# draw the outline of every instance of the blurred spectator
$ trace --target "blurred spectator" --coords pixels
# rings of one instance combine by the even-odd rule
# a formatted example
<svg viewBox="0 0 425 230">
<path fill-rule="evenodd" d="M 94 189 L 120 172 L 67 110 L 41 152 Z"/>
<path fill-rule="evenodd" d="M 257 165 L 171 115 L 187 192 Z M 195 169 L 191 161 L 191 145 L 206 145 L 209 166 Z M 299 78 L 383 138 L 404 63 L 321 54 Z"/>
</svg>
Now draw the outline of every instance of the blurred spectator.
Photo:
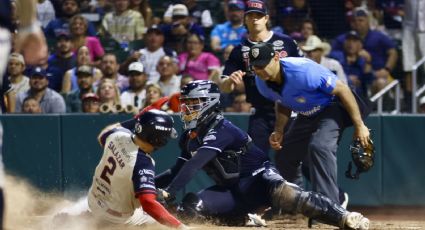
<svg viewBox="0 0 425 230">
<path fill-rule="evenodd" d="M 100 101 L 101 107 L 106 105 L 110 108 L 115 108 L 116 105 L 121 104 L 120 101 L 120 91 L 116 85 L 114 80 L 106 78 L 101 80 L 98 87 L 96 92 L 98 96 Z"/>
<path fill-rule="evenodd" d="M 96 63 L 104 55 L 104 50 L 98 38 L 93 36 L 86 36 L 88 26 L 88 22 L 85 18 L 80 15 L 76 15 L 71 18 L 70 23 L 70 29 L 73 47 L 74 52 L 78 50 L 80 47 L 85 46 L 89 49 L 90 58 L 92 63 Z"/>
<path fill-rule="evenodd" d="M 402 39 L 401 38 L 401 34 L 403 17 L 405 14 L 403 8 L 408 6 L 410 0 L 375 0 L 376 10 L 382 18 L 381 20 L 385 27 L 385 31 L 392 37 L 398 40 Z"/>
<path fill-rule="evenodd" d="M 198 4 L 196 0 L 176 0 L 178 1 L 174 1 L 174 4 L 170 4 L 164 14 L 164 15 L 163 19 L 165 23 L 169 23 L 172 22 L 173 11 L 173 7 L 177 5 L 178 4 L 184 4 L 187 8 L 192 22 L 202 26 L 204 28 L 208 28 L 212 26 L 213 22 L 210 11 L 202 6 Z"/>
<path fill-rule="evenodd" d="M 55 53 L 50 56 L 48 60 L 48 68 L 50 73 L 52 74 L 49 79 L 49 88 L 50 88 L 58 92 L 62 91 L 63 80 L 65 73 L 70 69 L 76 66 L 77 62 L 76 55 L 73 54 L 72 49 L 72 45 L 70 35 L 66 33 L 61 33 L 57 39 Z"/>
<path fill-rule="evenodd" d="M 60 34 L 65 33 L 70 33 L 69 28 L 69 22 L 71 18 L 75 15 L 79 13 L 79 4 L 78 0 L 63 0 L 62 3 L 62 7 L 63 17 L 57 18 L 56 19 L 51 21 L 47 26 L 44 31 L 47 38 L 54 39 Z M 96 36 L 97 32 L 95 28 L 92 23 L 88 23 L 87 35 L 92 36 Z"/>
<path fill-rule="evenodd" d="M 149 28 L 152 24 L 153 14 L 152 9 L 150 5 L 148 0 L 130 0 L 130 9 L 137 11 L 141 14 L 144 20 L 145 26 L 145 27 Z"/>
<path fill-rule="evenodd" d="M 78 50 L 77 55 L 77 66 L 73 68 L 68 70 L 65 74 L 63 78 L 62 87 L 61 93 L 66 94 L 70 92 L 72 90 L 74 90 L 78 88 L 77 77 L 77 70 L 79 66 L 87 65 L 91 65 L 90 57 L 88 48 L 85 46 L 83 46 Z M 93 72 L 94 80 L 97 81 L 101 79 L 102 77 L 102 73 L 99 69 L 95 68 L 93 68 Z"/>
<path fill-rule="evenodd" d="M 163 96 L 170 96 L 175 93 L 180 91 L 180 77 L 176 75 L 176 63 L 175 63 L 173 58 L 169 56 L 163 56 L 159 61 L 157 67 L 157 69 L 160 74 L 160 78 L 158 82 L 159 87 L 160 86 L 162 93 Z"/>
<path fill-rule="evenodd" d="M 307 40 L 304 46 L 300 48 L 306 53 L 306 57 L 324 66 L 338 76 L 339 80 L 347 84 L 347 79 L 343 69 L 341 65 L 337 60 L 330 58 L 326 57 L 330 51 L 330 46 L 327 42 L 323 42 L 315 35 L 311 35 Z"/>
<path fill-rule="evenodd" d="M 419 101 L 419 107 L 418 112 L 424 114 L 425 114 L 425 96 L 422 96 Z"/>
<path fill-rule="evenodd" d="M 162 97 L 162 91 L 159 85 L 154 83 L 146 86 L 146 98 L 145 102 L 144 107 L 146 107 L 150 105 L 158 100 Z M 164 109 L 162 108 L 160 109 L 166 111 L 167 109 Z M 168 108 L 168 106 L 166 107 Z"/>
<path fill-rule="evenodd" d="M 65 99 L 66 105 L 66 109 L 68 113 L 72 113 L 81 112 L 82 107 L 81 105 L 83 96 L 88 93 L 93 93 L 94 91 L 93 86 L 94 80 L 93 73 L 93 69 L 92 67 L 87 65 L 83 65 L 83 66 L 78 67 L 77 73 L 77 77 L 78 89 L 72 91 L 70 94 L 66 95 Z"/>
<path fill-rule="evenodd" d="M 336 51 L 332 52 L 331 56 L 339 61 L 343 67 L 345 73 L 347 77 L 348 83 L 358 94 L 368 98 L 368 90 L 373 80 L 371 64 L 371 57 L 369 53 L 363 49 L 362 41 L 359 35 L 354 31 L 350 31 L 346 36 L 344 44 L 344 52 Z"/>
<path fill-rule="evenodd" d="M 22 113 L 33 114 L 41 114 L 42 112 L 39 102 L 37 99 L 31 96 L 27 96 L 23 101 L 22 108 Z"/>
<path fill-rule="evenodd" d="M 162 31 L 155 25 L 149 28 L 145 36 L 145 41 L 146 47 L 135 52 L 123 63 L 120 66 L 120 72 L 125 73 L 128 69 L 128 65 L 133 62 L 138 61 L 142 63 L 144 68 L 144 72 L 147 74 L 149 82 L 156 83 L 159 79 L 159 74 L 157 71 L 157 64 L 160 58 L 165 55 L 170 56 L 177 59 L 177 53 L 173 50 L 169 48 L 163 46 L 164 42 L 164 35 Z"/>
<path fill-rule="evenodd" d="M 169 98 L 168 104 L 169 108 L 169 112 L 178 113 L 180 112 L 180 100 L 179 102 L 180 96 L 180 90 L 179 91 L 171 95 Z M 184 75 L 181 77 L 180 84 L 180 89 L 193 80 L 194 79 L 190 76 L 188 75 Z"/>
<path fill-rule="evenodd" d="M 55 10 L 50 0 L 38 0 L 37 9 L 37 18 L 40 22 L 43 28 L 45 28 L 48 24 L 48 23 L 54 19 L 55 19 Z"/>
<path fill-rule="evenodd" d="M 120 97 L 123 106 L 131 105 L 135 107 L 138 111 L 143 108 L 145 101 L 146 96 L 146 92 L 145 88 L 147 80 L 147 76 L 144 71 L 144 67 L 142 63 L 138 62 L 134 62 L 129 65 L 128 71 L 129 81 L 129 89 L 123 92 Z"/>
<path fill-rule="evenodd" d="M 246 35 L 247 31 L 243 23 L 245 4 L 243 1 L 237 0 L 233 0 L 228 2 L 228 21 L 222 24 L 216 25 L 211 32 L 211 49 L 216 52 L 218 51 L 222 51 L 230 45 L 236 46 L 240 43 L 243 36 Z"/>
<path fill-rule="evenodd" d="M 114 11 L 106 14 L 102 21 L 103 33 L 106 35 L 110 35 L 116 40 L 123 45 L 128 45 L 128 43 L 134 40 L 142 39 L 145 31 L 145 27 L 144 20 L 142 16 L 139 12 L 129 9 L 129 0 L 113 0 L 114 7 Z"/>
<path fill-rule="evenodd" d="M 204 31 L 197 23 L 191 22 L 188 10 L 186 6 L 182 4 L 175 4 L 172 9 L 172 23 L 165 25 L 162 29 L 164 33 L 165 39 L 165 45 L 175 50 L 179 55 L 184 49 L 184 41 L 188 34 L 192 33 L 193 34 L 197 34 L 201 36 L 205 36 Z"/>
<path fill-rule="evenodd" d="M 403 64 L 403 68 L 406 72 L 406 88 L 405 99 L 409 109 L 411 105 L 411 100 L 412 82 L 411 78 L 413 65 L 419 60 L 425 56 L 425 1 L 415 0 L 405 0 L 405 15 L 403 23 L 403 37 L 402 41 Z"/>
<path fill-rule="evenodd" d="M 98 96 L 94 93 L 86 93 L 82 98 L 82 112 L 85 113 L 99 113 L 100 107 L 100 100 Z"/>
<path fill-rule="evenodd" d="M 313 35 L 317 35 L 317 28 L 315 23 L 314 20 L 310 19 L 306 19 L 302 21 L 300 29 L 300 37 L 293 37 L 296 41 L 297 39 L 298 44 L 300 47 L 303 46 L 308 38 Z M 292 34 L 291 36 L 293 36 Z"/>
<path fill-rule="evenodd" d="M 103 74 L 103 78 L 110 79 L 116 82 L 116 84 L 121 91 L 122 91 L 128 88 L 129 84 L 129 82 L 128 78 L 122 75 L 118 72 L 119 69 L 119 65 L 117 59 L 115 55 L 110 53 L 104 55 L 101 62 L 101 70 Z M 100 82 L 96 82 L 95 85 L 96 85 Z"/>
<path fill-rule="evenodd" d="M 15 112 L 19 113 L 22 111 L 22 107 L 24 99 L 29 96 L 33 97 L 39 102 L 41 109 L 43 113 L 65 113 L 65 103 L 63 97 L 55 91 L 48 88 L 48 84 L 47 73 L 45 70 L 40 67 L 36 67 L 32 72 L 30 78 L 30 88 L 28 91 L 17 94 Z"/>
<path fill-rule="evenodd" d="M 196 80 L 212 80 L 219 75 L 220 63 L 219 59 L 211 53 L 207 52 L 203 52 L 204 46 L 204 38 L 197 34 L 190 34 L 186 40 L 186 48 L 187 52 L 182 53 L 178 55 L 179 67 L 181 72 L 180 73 L 184 75 L 187 74 L 192 76 Z"/>
<path fill-rule="evenodd" d="M 25 68 L 26 68 L 24 59 L 22 55 L 18 53 L 12 53 L 9 57 L 9 63 L 8 61 L 7 71 L 9 75 L 8 79 L 10 83 L 11 89 L 16 94 L 28 91 L 30 88 L 29 82 L 29 78 L 28 77 L 24 75 Z"/>
<path fill-rule="evenodd" d="M 396 64 L 398 55 L 393 40 L 381 32 L 375 30 L 371 30 L 369 25 L 368 12 L 362 8 L 356 8 L 353 14 L 354 18 L 353 24 L 353 28 L 359 35 L 361 37 L 364 49 L 370 54 L 372 58 L 371 62 L 374 73 L 375 80 L 373 84 L 374 91 L 378 91 L 383 88 L 386 84 L 392 80 L 391 73 Z M 346 37 L 346 32 L 336 38 L 332 44 L 332 49 L 342 51 Z"/>
<path fill-rule="evenodd" d="M 224 110 L 227 112 L 246 113 L 250 113 L 251 111 L 251 104 L 247 102 L 246 101 L 246 97 L 245 93 L 240 93 L 235 96 L 231 107 L 228 107 Z"/>
<path fill-rule="evenodd" d="M 308 5 L 306 0 L 291 0 L 288 5 L 278 10 L 277 16 L 276 21 L 277 19 L 277 24 L 283 27 L 284 31 L 284 33 L 290 35 L 295 32 L 299 31 L 301 26 L 301 22 L 305 19 L 311 17 L 310 9 Z"/>
</svg>

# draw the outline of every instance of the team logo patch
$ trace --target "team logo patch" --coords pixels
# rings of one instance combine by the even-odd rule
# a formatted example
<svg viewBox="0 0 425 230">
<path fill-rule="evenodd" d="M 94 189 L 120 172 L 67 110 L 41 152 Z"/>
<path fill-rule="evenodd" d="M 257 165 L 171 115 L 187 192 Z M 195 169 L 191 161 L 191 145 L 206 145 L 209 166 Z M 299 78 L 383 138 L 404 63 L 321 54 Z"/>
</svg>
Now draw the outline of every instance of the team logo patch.
<svg viewBox="0 0 425 230">
<path fill-rule="evenodd" d="M 282 58 L 289 56 L 288 55 L 286 51 L 283 50 L 279 52 L 279 57 Z"/>
<path fill-rule="evenodd" d="M 254 50 L 253 48 L 251 52 L 253 57 L 256 58 L 259 56 L 259 49 L 258 48 L 254 48 Z"/>
<path fill-rule="evenodd" d="M 136 123 L 135 128 L 135 132 L 137 133 L 141 133 L 142 131 L 142 126 L 138 123 Z"/>
<path fill-rule="evenodd" d="M 281 40 L 277 40 L 272 43 L 274 46 L 283 46 L 284 42 Z"/>
<path fill-rule="evenodd" d="M 242 46 L 241 49 L 242 52 L 246 52 L 250 50 L 250 47 L 246 46 Z"/>
<path fill-rule="evenodd" d="M 306 103 L 306 98 L 301 96 L 299 98 L 298 96 L 295 100 L 299 103 Z"/>
<path fill-rule="evenodd" d="M 216 136 L 214 135 L 208 135 L 204 137 L 203 142 L 211 141 L 212 140 L 216 140 Z"/>
</svg>

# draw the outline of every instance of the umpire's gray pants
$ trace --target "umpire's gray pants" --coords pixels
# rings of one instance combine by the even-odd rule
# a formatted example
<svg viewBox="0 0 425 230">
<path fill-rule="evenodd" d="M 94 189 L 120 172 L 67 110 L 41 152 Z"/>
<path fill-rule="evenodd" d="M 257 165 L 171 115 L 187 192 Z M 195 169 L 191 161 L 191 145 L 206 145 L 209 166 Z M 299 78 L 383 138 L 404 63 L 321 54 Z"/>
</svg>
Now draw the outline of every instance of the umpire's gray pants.
<svg viewBox="0 0 425 230">
<path fill-rule="evenodd" d="M 300 115 L 295 119 L 285 134 L 281 150 L 276 153 L 275 158 L 277 168 L 285 179 L 302 187 L 304 187 L 301 170 L 302 166 L 308 166 L 309 175 L 313 191 L 321 193 L 335 202 L 339 203 L 339 195 L 337 181 L 337 158 L 336 154 L 339 140 L 343 131 L 350 121 L 348 113 L 336 103 L 334 103 L 314 117 L 307 117 Z"/>
</svg>

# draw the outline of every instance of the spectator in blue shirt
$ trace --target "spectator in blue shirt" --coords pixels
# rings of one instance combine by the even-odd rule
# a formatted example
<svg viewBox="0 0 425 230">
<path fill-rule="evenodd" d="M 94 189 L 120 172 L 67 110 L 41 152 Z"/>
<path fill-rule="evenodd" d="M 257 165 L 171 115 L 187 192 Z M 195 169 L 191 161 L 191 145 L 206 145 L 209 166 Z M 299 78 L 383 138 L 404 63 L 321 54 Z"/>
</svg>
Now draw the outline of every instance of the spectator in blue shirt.
<svg viewBox="0 0 425 230">
<path fill-rule="evenodd" d="M 273 149 L 278 150 L 282 161 L 277 165 L 282 173 L 290 182 L 302 185 L 301 168 L 302 164 L 308 165 L 310 179 L 313 191 L 322 193 L 335 202 L 339 202 L 339 192 L 337 182 L 337 159 L 336 154 L 339 140 L 345 128 L 351 125 L 355 126 L 353 139 L 358 139 L 364 147 L 368 147 L 370 133 L 362 119 L 368 112 L 359 97 L 355 97 L 349 87 L 337 78 L 338 77 L 325 67 L 307 58 L 297 58 L 289 57 L 281 59 L 270 44 L 260 43 L 250 48 L 249 59 L 256 76 L 256 85 L 260 93 L 269 100 L 275 102 L 275 112 L 276 120 L 274 129 L 269 138 L 270 145 Z M 284 129 L 290 117 L 292 111 L 298 113 L 297 117 L 291 124 L 284 137 Z"/>
<path fill-rule="evenodd" d="M 391 72 L 396 64 L 398 56 L 395 44 L 390 38 L 381 32 L 370 29 L 370 26 L 368 17 L 369 13 L 363 8 L 355 8 L 353 15 L 353 28 L 359 35 L 361 37 L 364 49 L 369 52 L 372 57 L 371 63 L 375 80 L 374 84 L 376 90 L 383 88 L 391 79 Z M 346 32 L 335 39 L 332 45 L 332 49 L 342 51 L 346 37 Z"/>
<path fill-rule="evenodd" d="M 216 25 L 211 32 L 211 49 L 216 52 L 218 51 L 222 51 L 230 45 L 236 46 L 240 43 L 242 38 L 247 32 L 247 30 L 244 25 L 243 22 L 245 5 L 243 1 L 238 0 L 234 1 L 229 1 L 228 6 L 228 16 L 229 20 L 225 23 Z"/>
</svg>

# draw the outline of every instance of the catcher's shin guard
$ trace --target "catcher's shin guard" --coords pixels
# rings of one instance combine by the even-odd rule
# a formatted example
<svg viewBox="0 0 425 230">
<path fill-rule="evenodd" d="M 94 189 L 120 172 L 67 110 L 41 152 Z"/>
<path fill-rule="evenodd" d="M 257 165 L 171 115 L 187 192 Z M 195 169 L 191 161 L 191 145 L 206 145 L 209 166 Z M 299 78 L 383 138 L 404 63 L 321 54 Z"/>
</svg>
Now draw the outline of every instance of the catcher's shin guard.
<svg viewBox="0 0 425 230">
<path fill-rule="evenodd" d="M 293 214 L 300 213 L 306 216 L 314 219 L 326 224 L 328 224 L 340 227 L 344 227 L 344 217 L 348 212 L 338 204 L 332 201 L 328 198 L 318 193 L 312 192 L 307 192 L 302 189 L 296 185 L 286 182 L 284 182 L 274 190 L 273 195 L 273 203 L 276 207 L 274 208 L 281 208 L 284 212 Z"/>
</svg>

